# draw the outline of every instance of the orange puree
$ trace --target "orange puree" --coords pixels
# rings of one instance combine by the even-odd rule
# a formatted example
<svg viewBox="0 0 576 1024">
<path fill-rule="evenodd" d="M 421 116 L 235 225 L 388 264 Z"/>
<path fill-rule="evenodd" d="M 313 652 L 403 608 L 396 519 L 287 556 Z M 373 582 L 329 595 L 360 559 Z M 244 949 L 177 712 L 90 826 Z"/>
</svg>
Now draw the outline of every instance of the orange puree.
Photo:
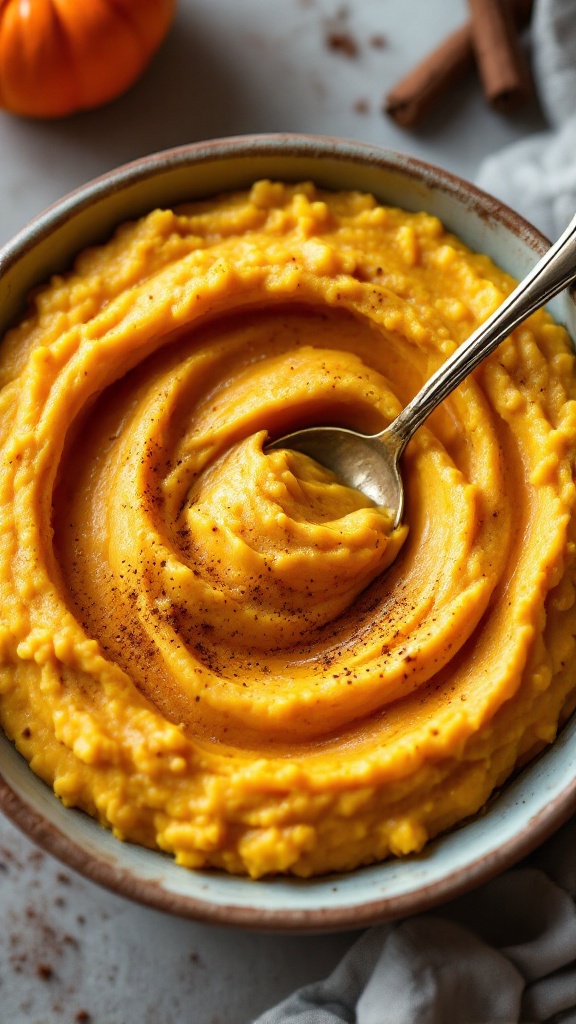
<svg viewBox="0 0 576 1024">
<path fill-rule="evenodd" d="M 107 245 L 81 253 L 73 270 L 36 293 L 29 315 L 5 337 L 0 350 L 2 482 L 0 497 L 0 719 L 7 734 L 66 805 L 83 808 L 124 839 L 169 852 L 186 867 L 216 866 L 256 877 L 285 871 L 305 876 L 419 851 L 428 839 L 477 811 L 513 770 L 550 742 L 575 701 L 575 497 L 576 381 L 570 339 L 545 311 L 532 316 L 437 410 L 411 443 L 402 462 L 407 494 L 405 525 L 393 531 L 390 515 L 302 454 L 263 450 L 267 436 L 315 423 L 339 423 L 374 432 L 390 421 L 437 367 L 499 304 L 514 282 L 482 255 L 473 254 L 432 216 L 381 207 L 373 197 L 263 181 L 244 193 L 154 213 L 121 228 Z"/>
</svg>

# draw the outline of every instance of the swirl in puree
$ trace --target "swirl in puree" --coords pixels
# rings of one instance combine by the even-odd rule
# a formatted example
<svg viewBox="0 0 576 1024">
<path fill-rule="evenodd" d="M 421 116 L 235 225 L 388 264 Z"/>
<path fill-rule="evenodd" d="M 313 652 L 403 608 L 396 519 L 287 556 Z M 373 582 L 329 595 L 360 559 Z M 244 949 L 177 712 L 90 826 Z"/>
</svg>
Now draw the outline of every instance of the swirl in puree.
<svg viewBox="0 0 576 1024">
<path fill-rule="evenodd" d="M 168 852 L 188 867 L 214 866 L 256 877 L 281 871 L 306 876 L 420 851 L 428 839 L 476 812 L 511 772 L 548 744 L 575 703 L 575 548 L 573 471 L 576 431 L 574 360 L 567 333 L 542 311 L 533 316 L 442 404 L 411 442 L 402 462 L 407 494 L 405 523 L 394 531 L 390 515 L 301 453 L 265 450 L 266 438 L 309 424 L 339 423 L 373 433 L 388 424 L 444 359 L 497 307 L 514 282 L 484 256 L 472 253 L 432 216 L 382 207 L 371 195 L 260 181 L 248 191 L 150 214 L 119 229 L 110 243 L 81 253 L 73 270 L 35 293 L 25 319 L 7 334 L 0 349 L 2 475 L 0 577 L 0 716 L 5 733 L 66 805 L 82 808 L 122 838 Z"/>
</svg>

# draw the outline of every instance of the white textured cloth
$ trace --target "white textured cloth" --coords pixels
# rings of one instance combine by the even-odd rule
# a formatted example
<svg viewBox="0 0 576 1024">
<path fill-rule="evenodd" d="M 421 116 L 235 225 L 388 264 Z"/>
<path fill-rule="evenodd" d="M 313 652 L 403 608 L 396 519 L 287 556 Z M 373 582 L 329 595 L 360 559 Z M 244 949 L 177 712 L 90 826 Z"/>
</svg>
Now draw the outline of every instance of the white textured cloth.
<svg viewBox="0 0 576 1024">
<path fill-rule="evenodd" d="M 576 1024 L 576 818 L 527 861 L 471 893 L 434 911 L 368 930 L 358 940 L 329 978 L 305 987 L 260 1017 L 256 1024 L 516 1024 Z M 550 130 L 519 142 L 486 159 L 480 170 L 478 184 L 523 214 L 552 240 L 559 235 L 576 211 L 576 0 L 538 0 L 533 21 L 533 64 L 538 95 L 551 126 Z"/>
<path fill-rule="evenodd" d="M 477 179 L 479 186 L 502 200 L 522 214 L 553 241 L 559 236 L 576 211 L 576 0 L 539 0 L 534 11 L 531 36 L 533 41 L 532 63 L 536 88 L 541 105 L 551 126 L 549 130 L 522 140 L 487 158 L 481 166 Z"/>
</svg>

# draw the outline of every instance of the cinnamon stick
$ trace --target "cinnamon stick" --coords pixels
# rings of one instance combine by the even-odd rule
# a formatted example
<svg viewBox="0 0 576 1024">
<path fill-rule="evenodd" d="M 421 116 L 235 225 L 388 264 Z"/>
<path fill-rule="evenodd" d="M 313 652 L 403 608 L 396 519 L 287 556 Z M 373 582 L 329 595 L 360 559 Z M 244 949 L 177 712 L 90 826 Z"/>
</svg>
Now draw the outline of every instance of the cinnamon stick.
<svg viewBox="0 0 576 1024">
<path fill-rule="evenodd" d="M 492 106 L 500 110 L 509 108 L 528 95 L 531 84 L 527 63 L 519 41 L 517 28 L 509 5 L 499 0 L 468 0 L 471 17 L 471 33 L 474 52 L 485 95 Z"/>
<path fill-rule="evenodd" d="M 431 108 L 473 68 L 475 57 L 472 33 L 472 23 L 468 22 L 452 33 L 401 80 L 396 84 L 386 97 L 384 109 L 400 126 L 409 127 L 419 122 Z M 532 0 L 509 0 L 508 6 L 518 31 L 527 26 L 530 20 Z"/>
<path fill-rule="evenodd" d="M 399 124 L 406 127 L 417 123 L 435 103 L 437 99 L 444 95 L 473 67 L 474 59 L 470 25 L 466 24 L 451 34 L 407 75 L 396 84 L 385 100 L 385 112 Z"/>
</svg>

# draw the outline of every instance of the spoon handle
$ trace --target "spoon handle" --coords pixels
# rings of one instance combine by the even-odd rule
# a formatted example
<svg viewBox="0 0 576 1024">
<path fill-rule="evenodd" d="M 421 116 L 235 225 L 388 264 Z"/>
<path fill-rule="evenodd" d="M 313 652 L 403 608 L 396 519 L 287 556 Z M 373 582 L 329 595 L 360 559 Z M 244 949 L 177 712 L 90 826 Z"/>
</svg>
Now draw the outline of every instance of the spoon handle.
<svg viewBox="0 0 576 1024">
<path fill-rule="evenodd" d="M 401 455 L 408 441 L 429 415 L 504 339 L 533 312 L 544 304 L 576 278 L 576 216 L 564 232 L 521 283 L 515 288 L 499 307 L 450 357 L 429 379 L 393 423 L 393 432 Z"/>
</svg>

